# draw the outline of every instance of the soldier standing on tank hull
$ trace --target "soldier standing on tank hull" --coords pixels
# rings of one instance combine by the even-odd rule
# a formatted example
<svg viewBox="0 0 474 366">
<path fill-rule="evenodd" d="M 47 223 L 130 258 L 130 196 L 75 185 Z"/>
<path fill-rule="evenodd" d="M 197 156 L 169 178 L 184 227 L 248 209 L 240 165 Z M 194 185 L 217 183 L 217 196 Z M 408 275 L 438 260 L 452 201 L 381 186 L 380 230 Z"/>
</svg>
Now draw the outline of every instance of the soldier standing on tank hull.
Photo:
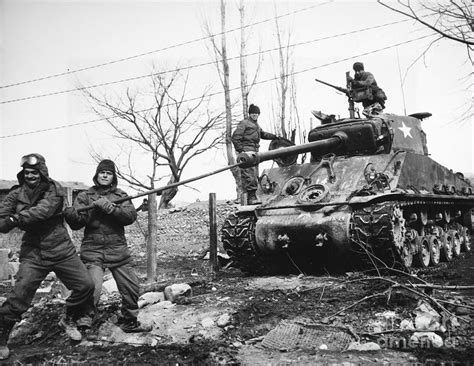
<svg viewBox="0 0 474 366">
<path fill-rule="evenodd" d="M 257 122 L 258 118 L 260 114 L 260 110 L 258 106 L 251 104 L 249 108 L 249 118 L 241 121 L 237 126 L 232 135 L 232 142 L 237 153 L 238 154 L 245 152 L 259 152 L 259 147 L 260 139 L 272 140 L 278 138 L 274 134 L 263 131 Z M 258 185 L 258 165 L 248 168 L 241 168 L 242 191 L 247 193 L 247 204 L 254 204 L 258 203 L 256 192 Z"/>
<path fill-rule="evenodd" d="M 73 340 L 78 341 L 83 337 L 76 327 L 75 321 L 93 309 L 93 298 L 94 284 L 86 268 L 79 258 L 65 226 L 62 216 L 56 215 L 61 212 L 66 193 L 61 185 L 49 177 L 48 171 L 44 157 L 39 154 L 30 154 L 23 157 L 20 164 L 22 169 L 17 175 L 19 185 L 12 188 L 8 194 L 0 204 L 0 232 L 7 233 L 15 227 L 25 231 L 22 240 L 20 252 L 20 266 L 16 276 L 17 280 L 12 292 L 0 308 L 0 360 L 7 359 L 10 353 L 7 344 L 10 332 L 16 322 L 21 320 L 21 316 L 30 306 L 36 291 L 45 277 L 53 271 L 72 293 L 66 300 L 66 314 L 61 317 L 59 324 L 66 332 L 67 336 Z"/>
<path fill-rule="evenodd" d="M 353 69 L 355 72 L 354 78 L 348 76 L 348 82 L 350 82 L 353 90 L 361 89 L 365 88 L 370 87 L 371 91 L 372 97 L 361 100 L 362 103 L 365 110 L 369 111 L 373 111 L 380 112 L 385 108 L 385 102 L 387 98 L 383 90 L 378 86 L 376 81 L 372 73 L 364 71 L 364 66 L 362 62 L 355 62 L 353 65 Z"/>
</svg>

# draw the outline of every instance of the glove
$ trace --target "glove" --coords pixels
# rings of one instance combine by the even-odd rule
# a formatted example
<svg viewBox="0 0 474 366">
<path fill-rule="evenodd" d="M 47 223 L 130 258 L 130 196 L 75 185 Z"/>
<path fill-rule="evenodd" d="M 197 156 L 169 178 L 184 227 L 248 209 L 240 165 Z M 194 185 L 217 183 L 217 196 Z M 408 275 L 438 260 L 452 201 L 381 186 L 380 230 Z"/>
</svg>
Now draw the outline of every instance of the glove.
<svg viewBox="0 0 474 366">
<path fill-rule="evenodd" d="M 92 203 L 96 207 L 97 207 L 103 211 L 108 214 L 111 214 L 114 210 L 116 205 L 106 198 L 104 197 L 102 197 Z"/>
<path fill-rule="evenodd" d="M 274 135 L 276 134 L 268 133 L 268 137 L 273 140 L 276 139 L 278 139 L 278 136 Z"/>
<path fill-rule="evenodd" d="M 63 211 L 64 215 L 66 216 L 70 216 L 75 214 L 76 213 L 77 213 L 75 208 L 71 206 L 70 207 L 66 207 Z"/>
<path fill-rule="evenodd" d="M 63 214 L 66 219 L 73 218 L 77 216 L 77 212 L 75 208 L 73 207 L 67 207 L 63 210 Z"/>
<path fill-rule="evenodd" d="M 9 216 L 0 220 L 0 232 L 5 233 L 7 233 L 15 227 L 18 226 L 18 221 L 17 217 L 13 216 Z"/>
<path fill-rule="evenodd" d="M 17 227 L 19 224 L 19 215 L 17 214 L 15 214 L 9 217 L 9 218 L 12 223 L 13 227 Z"/>
</svg>

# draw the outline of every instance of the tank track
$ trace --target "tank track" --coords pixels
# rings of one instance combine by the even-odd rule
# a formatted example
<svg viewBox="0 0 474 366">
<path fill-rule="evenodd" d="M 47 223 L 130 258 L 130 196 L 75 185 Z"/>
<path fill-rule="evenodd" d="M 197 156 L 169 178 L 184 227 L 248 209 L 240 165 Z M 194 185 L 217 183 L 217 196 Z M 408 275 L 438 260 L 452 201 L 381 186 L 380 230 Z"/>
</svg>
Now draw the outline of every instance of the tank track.
<svg viewBox="0 0 474 366">
<path fill-rule="evenodd" d="M 396 268 L 404 270 L 411 270 L 414 264 L 423 271 L 430 271 L 446 266 L 439 263 L 441 259 L 447 262 L 460 255 L 461 251 L 469 252 L 471 248 L 471 236 L 468 228 L 462 224 L 461 214 L 456 217 L 456 212 L 461 213 L 459 209 L 447 202 L 429 202 L 421 200 L 392 201 L 357 207 L 353 210 L 350 228 L 351 242 L 351 247 L 356 256 L 358 266 L 365 268 L 383 267 Z"/>
<path fill-rule="evenodd" d="M 469 230 L 462 223 L 462 216 L 456 217 L 457 207 L 447 202 L 431 202 L 420 200 L 402 200 L 354 206 L 352 211 L 350 227 L 351 248 L 355 258 L 350 260 L 359 269 L 381 268 L 385 267 L 418 272 L 432 272 L 446 267 L 445 263 L 460 255 L 461 251 L 471 252 L 471 238 Z M 255 226 L 257 219 L 253 212 L 237 212 L 231 214 L 224 220 L 221 237 L 224 248 L 233 262 L 232 266 L 241 269 L 244 273 L 263 275 L 288 273 L 294 270 L 294 264 L 289 256 L 284 253 L 260 253 L 255 238 Z"/>
<path fill-rule="evenodd" d="M 232 266 L 238 268 L 244 272 L 251 274 L 266 275 L 278 273 L 291 265 L 287 257 L 282 253 L 262 256 L 259 252 L 255 238 L 255 224 L 257 219 L 252 212 L 241 212 L 239 213 L 232 213 L 227 216 L 223 223 L 222 228 L 221 238 L 224 248 L 233 262 Z"/>
</svg>

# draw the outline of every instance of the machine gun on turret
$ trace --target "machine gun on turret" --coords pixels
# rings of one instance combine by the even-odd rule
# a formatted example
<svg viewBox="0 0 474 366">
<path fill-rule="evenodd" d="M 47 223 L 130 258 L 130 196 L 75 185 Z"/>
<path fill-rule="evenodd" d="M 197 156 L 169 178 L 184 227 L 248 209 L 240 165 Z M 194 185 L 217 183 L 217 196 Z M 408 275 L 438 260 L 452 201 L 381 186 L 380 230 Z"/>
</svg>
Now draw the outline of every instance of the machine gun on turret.
<svg viewBox="0 0 474 366">
<path fill-rule="evenodd" d="M 345 94 L 349 98 L 351 98 L 351 94 L 349 89 L 337 86 L 315 78 L 315 82 L 316 81 L 323 84 L 333 88 Z"/>
<path fill-rule="evenodd" d="M 323 84 L 333 88 L 345 94 L 348 98 L 349 108 L 348 107 L 350 118 L 355 118 L 355 113 L 354 102 L 360 102 L 367 99 L 372 100 L 373 99 L 372 90 L 370 87 L 359 88 L 355 89 L 352 86 L 352 79 L 349 72 L 346 72 L 346 79 L 347 87 L 345 88 L 337 86 L 315 78 L 315 82 L 316 81 Z"/>
</svg>

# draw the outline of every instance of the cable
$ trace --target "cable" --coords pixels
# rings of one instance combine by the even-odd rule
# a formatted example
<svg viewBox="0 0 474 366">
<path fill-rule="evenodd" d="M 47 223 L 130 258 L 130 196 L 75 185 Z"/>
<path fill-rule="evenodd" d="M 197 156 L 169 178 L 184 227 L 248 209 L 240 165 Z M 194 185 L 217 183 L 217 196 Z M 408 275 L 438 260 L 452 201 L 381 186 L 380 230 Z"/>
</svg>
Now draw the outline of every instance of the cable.
<svg viewBox="0 0 474 366">
<path fill-rule="evenodd" d="M 301 70 L 290 73 L 284 76 L 298 75 L 302 73 L 329 66 L 357 58 L 386 50 L 413 42 L 433 36 L 435 33 L 423 36 L 381 48 L 356 55 L 341 59 L 332 62 Z M 4 136 L 0 136 L 1 139 L 21 136 L 60 129 L 104 121 L 111 119 L 117 118 L 117 115 L 108 117 L 75 123 L 44 129 L 9 135 Z M 263 84 L 280 78 L 280 76 L 256 82 L 253 84 Z M 224 92 L 220 91 L 206 95 L 206 99 L 221 94 Z M 202 96 L 180 101 L 183 103 L 202 99 Z M 135 111 L 135 113 L 141 113 L 155 109 L 156 107 Z M 240 90 L 240 85 L 239 87 L 232 88 L 228 91 Z M 174 105 L 172 103 L 168 103 L 162 107 Z"/>
<path fill-rule="evenodd" d="M 142 53 L 103 63 L 64 72 L 43 77 L 41 77 L 25 81 L 0 86 L 0 90 L 11 87 L 30 83 L 67 75 L 80 72 L 91 69 L 102 67 L 121 62 L 145 56 L 151 54 L 171 49 L 212 38 L 221 35 L 265 23 L 270 21 L 302 12 L 327 4 L 334 0 L 329 1 L 321 4 L 316 4 L 297 10 L 274 17 L 266 19 L 240 27 L 235 28 L 215 34 L 180 43 L 154 50 Z"/>
<path fill-rule="evenodd" d="M 144 78 L 175 72 L 182 70 L 189 70 L 195 68 L 213 64 L 217 61 L 213 61 L 191 65 L 186 67 L 164 71 L 140 76 L 108 82 L 77 88 L 54 92 L 19 98 L 0 102 L 0 104 L 5 104 L 40 98 L 43 97 L 51 96 L 89 89 L 104 86 L 125 82 L 132 81 Z M 384 27 L 409 21 L 412 20 L 400 20 L 402 21 L 397 21 L 360 29 L 352 31 L 341 33 L 334 35 L 296 43 L 285 46 L 286 47 L 295 47 L 316 42 L 322 41 L 349 35 L 365 31 L 372 30 Z M 237 59 L 241 57 L 247 57 L 276 51 L 281 49 L 281 47 L 277 47 L 275 48 L 259 51 L 240 56 L 241 55 L 228 58 L 229 61 Z"/>
</svg>

